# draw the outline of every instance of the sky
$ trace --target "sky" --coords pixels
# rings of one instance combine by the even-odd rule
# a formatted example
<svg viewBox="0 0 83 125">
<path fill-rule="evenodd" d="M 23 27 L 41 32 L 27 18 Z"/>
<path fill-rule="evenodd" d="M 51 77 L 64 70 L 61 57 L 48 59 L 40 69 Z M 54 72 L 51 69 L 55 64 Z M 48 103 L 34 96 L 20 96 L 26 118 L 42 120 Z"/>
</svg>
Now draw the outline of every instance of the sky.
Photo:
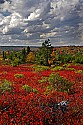
<svg viewBox="0 0 83 125">
<path fill-rule="evenodd" d="M 52 45 L 55 46 L 65 46 L 76 45 L 83 46 L 83 0 L 0 0 L 0 46 L 13 46 L 20 45 L 37 46 L 41 46 L 42 42 L 43 42 L 48 39 L 50 39 Z"/>
</svg>

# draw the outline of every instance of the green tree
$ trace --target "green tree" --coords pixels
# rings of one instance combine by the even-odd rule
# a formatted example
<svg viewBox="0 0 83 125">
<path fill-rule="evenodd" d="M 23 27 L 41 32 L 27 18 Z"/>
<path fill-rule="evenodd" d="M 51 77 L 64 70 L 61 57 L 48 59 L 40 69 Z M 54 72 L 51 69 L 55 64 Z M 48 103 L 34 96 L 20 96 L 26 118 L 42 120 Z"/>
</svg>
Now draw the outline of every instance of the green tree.
<svg viewBox="0 0 83 125">
<path fill-rule="evenodd" d="M 25 63 L 26 61 L 26 51 L 24 47 L 22 50 L 22 57 L 21 55 L 22 59 L 22 62 Z"/>
<path fill-rule="evenodd" d="M 24 47 L 22 50 L 22 54 L 25 55 L 26 55 L 26 51 Z"/>
<path fill-rule="evenodd" d="M 49 65 L 48 60 L 51 58 L 52 48 L 49 38 L 47 41 L 46 39 L 44 43 L 43 41 L 41 48 L 36 52 L 36 63 L 43 65 L 49 66 L 47 65 Z"/>
<path fill-rule="evenodd" d="M 4 60 L 8 57 L 6 57 L 6 53 L 7 52 L 3 51 L 3 58 Z"/>
<path fill-rule="evenodd" d="M 29 45 L 27 48 L 27 52 L 25 53 L 29 54 L 30 50 L 30 49 Z"/>
</svg>

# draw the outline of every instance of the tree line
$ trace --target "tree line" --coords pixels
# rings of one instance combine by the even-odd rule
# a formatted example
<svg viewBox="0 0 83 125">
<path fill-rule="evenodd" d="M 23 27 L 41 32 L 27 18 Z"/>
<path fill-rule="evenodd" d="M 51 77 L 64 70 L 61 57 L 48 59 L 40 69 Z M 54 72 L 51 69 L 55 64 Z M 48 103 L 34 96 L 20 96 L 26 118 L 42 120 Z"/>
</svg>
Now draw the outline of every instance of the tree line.
<svg viewBox="0 0 83 125">
<path fill-rule="evenodd" d="M 7 63 L 11 64 L 12 66 L 16 66 L 20 64 L 27 63 L 35 63 L 40 65 L 49 66 L 54 65 L 58 65 L 66 63 L 78 63 L 83 64 L 83 51 L 77 51 L 77 53 L 67 52 L 71 50 L 65 51 L 64 49 L 62 50 L 57 51 L 51 44 L 50 39 L 48 39 L 43 42 L 41 47 L 37 49 L 39 50 L 35 51 L 31 51 L 30 47 L 29 46 L 26 48 L 21 49 L 23 50 L 17 51 L 7 51 L 9 52 L 3 51 L 3 60 Z"/>
</svg>

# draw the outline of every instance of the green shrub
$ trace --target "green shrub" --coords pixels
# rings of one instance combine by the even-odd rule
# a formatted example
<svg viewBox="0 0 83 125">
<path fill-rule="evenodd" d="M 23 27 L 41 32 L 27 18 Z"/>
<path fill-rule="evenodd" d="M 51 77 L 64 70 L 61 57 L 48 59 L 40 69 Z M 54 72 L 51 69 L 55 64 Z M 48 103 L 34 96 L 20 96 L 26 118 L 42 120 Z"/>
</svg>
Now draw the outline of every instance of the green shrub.
<svg viewBox="0 0 83 125">
<path fill-rule="evenodd" d="M 12 83 L 9 81 L 5 79 L 1 84 L 0 82 L 0 89 L 1 93 L 5 92 L 6 91 L 11 91 L 12 89 Z"/>
<path fill-rule="evenodd" d="M 21 87 L 27 92 L 31 92 L 32 90 L 32 88 L 26 84 Z"/>
<path fill-rule="evenodd" d="M 48 77 L 42 76 L 42 79 L 37 81 L 40 83 L 47 82 L 48 81 Z"/>
<path fill-rule="evenodd" d="M 5 59 L 5 64 L 7 65 L 11 65 L 11 60 L 7 59 Z"/>
<path fill-rule="evenodd" d="M 59 54 L 61 53 L 57 53 L 55 56 L 56 61 L 55 62 L 55 63 L 59 62 L 57 63 L 62 64 L 67 63 L 72 61 L 72 55 L 65 53 Z"/>
<path fill-rule="evenodd" d="M 51 68 L 55 68 L 55 65 L 51 65 Z"/>
<path fill-rule="evenodd" d="M 21 61 L 17 58 L 16 57 L 13 61 L 12 59 L 11 65 L 14 66 L 18 66 L 19 65 L 19 61 Z"/>
<path fill-rule="evenodd" d="M 24 76 L 23 74 L 15 74 L 14 77 L 21 78 L 25 77 Z"/>
<path fill-rule="evenodd" d="M 48 66 L 36 65 L 32 65 L 31 67 L 37 72 L 44 71 L 44 70 L 48 70 L 50 68 Z"/>
<path fill-rule="evenodd" d="M 26 84 L 21 87 L 25 90 L 25 91 L 29 93 L 32 92 L 36 93 L 37 95 L 38 91 L 36 88 L 32 88 L 28 85 Z"/>
<path fill-rule="evenodd" d="M 51 74 L 50 75 L 48 79 L 48 82 L 51 83 L 55 84 L 57 81 L 59 77 L 59 73 L 55 73 L 57 74 L 53 73 Z"/>
<path fill-rule="evenodd" d="M 66 68 L 62 66 L 57 66 L 53 68 L 50 69 L 54 71 L 55 70 L 64 70 Z"/>
<path fill-rule="evenodd" d="M 76 57 L 74 62 L 77 63 L 83 64 L 83 57 Z"/>
<path fill-rule="evenodd" d="M 55 90 L 59 90 L 63 92 L 69 92 L 73 84 L 74 83 L 69 82 L 69 81 L 62 77 L 61 77 L 59 73 L 54 74 L 53 72 L 52 75 L 51 73 L 48 79 L 48 81 L 52 86 L 52 88 L 53 86 Z"/>
<path fill-rule="evenodd" d="M 67 63 L 62 66 L 65 68 L 66 68 L 72 65 L 69 63 L 70 64 Z"/>
<path fill-rule="evenodd" d="M 83 72 L 82 70 L 77 70 L 76 73 L 82 74 Z"/>
<path fill-rule="evenodd" d="M 52 91 L 53 87 L 52 85 L 48 85 L 46 88 L 46 91 L 43 93 L 47 95 Z"/>
<path fill-rule="evenodd" d="M 75 69 L 73 68 L 67 68 L 67 70 L 75 71 Z"/>
<path fill-rule="evenodd" d="M 74 63 L 78 63 L 83 64 L 83 55 L 80 53 L 78 53 L 74 55 L 73 60 Z"/>
<path fill-rule="evenodd" d="M 37 94 L 38 92 L 39 91 L 35 88 L 33 88 L 32 91 L 33 92 Z"/>
</svg>

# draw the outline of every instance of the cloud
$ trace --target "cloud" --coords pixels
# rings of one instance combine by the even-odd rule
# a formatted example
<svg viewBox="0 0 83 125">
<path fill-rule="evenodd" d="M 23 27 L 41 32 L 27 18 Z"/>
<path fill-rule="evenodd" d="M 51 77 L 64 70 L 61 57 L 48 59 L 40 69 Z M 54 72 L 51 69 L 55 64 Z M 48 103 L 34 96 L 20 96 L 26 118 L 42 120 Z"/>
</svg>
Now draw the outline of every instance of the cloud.
<svg viewBox="0 0 83 125">
<path fill-rule="evenodd" d="M 22 44 L 22 40 L 23 42 L 23 44 L 30 44 L 40 45 L 41 41 L 46 39 L 49 38 L 51 39 L 53 45 L 59 44 L 58 45 L 69 44 L 67 45 L 72 44 L 72 40 L 74 44 L 82 44 L 83 38 L 82 39 L 83 31 L 83 0 L 19 0 L 0 0 L 0 35 L 3 36 L 1 39 L 6 46 L 6 42 L 4 41 L 7 41 L 7 44 Z M 1 45 L 3 43 L 1 42 L 0 42 Z"/>
<path fill-rule="evenodd" d="M 28 20 L 33 20 L 37 19 L 40 15 L 40 9 L 36 9 L 38 10 L 35 10 L 35 12 L 30 13 L 30 16 L 28 16 Z"/>
<path fill-rule="evenodd" d="M 81 4 L 82 2 L 83 4 L 83 0 L 79 0 Z"/>
</svg>

